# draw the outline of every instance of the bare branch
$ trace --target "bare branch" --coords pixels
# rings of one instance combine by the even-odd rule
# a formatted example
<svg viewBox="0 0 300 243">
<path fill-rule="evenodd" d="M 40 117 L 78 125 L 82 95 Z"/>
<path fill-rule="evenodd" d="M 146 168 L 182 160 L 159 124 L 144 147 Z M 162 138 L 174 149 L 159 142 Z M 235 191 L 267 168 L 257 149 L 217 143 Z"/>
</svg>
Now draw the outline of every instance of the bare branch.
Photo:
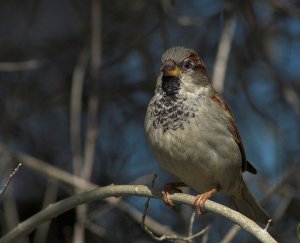
<svg viewBox="0 0 300 243">
<path fill-rule="evenodd" d="M 202 230 L 197 233 L 190 236 L 171 235 L 167 235 L 165 234 L 159 237 L 155 236 L 148 228 L 144 226 L 145 227 L 144 229 L 151 237 L 153 239 L 157 241 L 163 241 L 167 240 L 169 241 L 173 241 L 177 243 L 182 242 L 189 242 L 194 239 L 202 235 L 208 231 L 209 231 L 209 226 L 206 227 Z"/>
<path fill-rule="evenodd" d="M 57 198 L 58 188 L 57 182 L 55 183 L 50 183 L 48 180 L 47 188 L 45 192 L 45 194 L 42 208 L 44 208 L 50 204 L 51 203 L 55 202 L 56 198 Z M 37 243 L 41 243 L 46 242 L 50 226 L 51 221 L 49 221 L 39 226 L 36 231 L 34 237 L 33 242 Z"/>
<path fill-rule="evenodd" d="M 78 177 L 81 173 L 82 169 L 83 157 L 82 153 L 81 136 L 81 122 L 82 100 L 82 93 L 85 73 L 88 62 L 88 54 L 84 49 L 80 54 L 78 59 L 77 64 L 73 73 L 71 94 L 70 111 L 71 111 L 70 118 L 70 140 L 72 155 L 72 162 L 74 173 Z M 76 209 L 77 217 L 77 221 L 74 228 L 74 243 L 76 239 L 78 243 L 83 242 L 84 234 L 84 228 L 81 222 L 79 222 L 79 219 L 85 212 L 81 206 Z"/>
<path fill-rule="evenodd" d="M 275 8 L 277 8 L 285 12 L 294 17 L 299 19 L 300 17 L 300 12 L 298 8 L 297 8 L 292 4 L 288 1 L 278 0 L 267 0 L 270 4 L 271 5 Z"/>
<path fill-rule="evenodd" d="M 201 243 L 207 243 L 208 242 L 208 238 L 210 229 L 210 225 L 207 226 L 208 228 L 206 232 L 204 232 Z"/>
<path fill-rule="evenodd" d="M 232 226 L 225 236 L 220 243 L 228 243 L 232 241 L 240 230 L 242 228 L 238 225 L 233 225 L 235 226 Z"/>
<path fill-rule="evenodd" d="M 144 231 L 153 239 L 157 241 L 162 241 L 166 240 L 173 241 L 177 243 L 184 242 L 191 242 L 192 240 L 193 239 L 203 234 L 207 231 L 208 231 L 209 227 L 204 228 L 204 229 L 197 233 L 193 235 L 192 232 L 187 235 L 189 236 L 182 236 L 175 234 L 170 235 L 166 234 L 160 235 L 162 236 L 157 236 L 146 226 L 145 222 L 147 211 L 149 207 L 149 204 L 151 197 L 148 197 L 146 202 L 145 204 L 144 211 L 142 216 L 141 225 Z M 157 177 L 157 176 L 158 175 L 154 174 L 153 179 L 151 185 L 151 189 L 155 188 L 154 187 L 154 184 Z M 192 220 L 190 221 L 194 221 L 195 216 L 195 212 L 192 216 Z M 193 222 L 190 223 L 193 225 Z"/>
<path fill-rule="evenodd" d="M 222 35 L 219 43 L 216 60 L 214 65 L 214 69 L 212 77 L 212 81 L 216 90 L 221 93 L 223 91 L 226 72 L 229 56 L 233 38 L 234 34 L 235 24 L 235 20 L 234 16 L 231 14 L 227 16 L 227 17 Z"/>
<path fill-rule="evenodd" d="M 36 60 L 26 60 L 28 61 L 14 62 L 0 62 L 0 72 L 9 72 L 24 71 L 34 69 L 40 67 L 41 64 L 40 61 Z"/>
<path fill-rule="evenodd" d="M 94 157 L 96 144 L 97 132 L 98 129 L 97 124 L 97 119 L 99 102 L 99 98 L 95 94 L 95 92 L 99 78 L 101 62 L 101 0 L 92 0 L 91 9 L 91 69 L 92 87 L 92 91 L 89 98 L 88 107 L 88 124 L 87 133 L 85 141 L 84 158 L 83 163 L 80 170 L 76 175 L 81 177 L 88 181 L 89 181 L 92 175 L 93 168 L 94 164 Z M 87 210 L 87 205 L 82 205 L 76 209 L 77 221 L 75 225 L 74 232 L 73 243 L 80 243 L 84 242 L 85 228 L 83 222 L 85 221 Z"/>
<path fill-rule="evenodd" d="M 12 196 L 8 196 L 4 198 L 3 203 L 3 207 L 2 211 L 4 215 L 4 225 L 6 230 L 9 231 L 13 229 L 21 222 L 17 204 L 16 199 Z M 18 239 L 18 243 L 29 243 L 29 237 L 23 236 L 19 241 Z M 12 194 L 10 190 L 6 193 L 11 194 Z M 0 240 L 1 242 L 1 238 Z"/>
<path fill-rule="evenodd" d="M 0 239 L 0 243 L 13 242 L 32 231 L 39 225 L 73 208 L 85 203 L 88 203 L 110 197 L 132 196 L 149 197 L 158 199 L 162 199 L 162 194 L 160 189 L 151 189 L 146 186 L 140 185 L 112 185 L 100 188 L 74 195 L 50 205 L 46 208 L 24 221 Z M 277 242 L 267 231 L 259 226 L 253 221 L 249 219 L 245 216 L 238 212 L 213 201 L 207 200 L 204 205 L 205 209 L 214 213 L 222 216 L 239 225 L 262 242 L 271 243 Z M 175 203 L 190 205 L 195 201 L 195 197 L 193 196 L 181 193 L 176 193 L 170 196 L 171 200 Z"/>
<path fill-rule="evenodd" d="M 270 226 L 272 222 L 272 221 L 273 220 L 269 219 L 267 224 L 264 229 L 266 232 Z"/>
<path fill-rule="evenodd" d="M 81 170 L 81 166 L 83 158 L 82 159 L 81 128 L 81 121 L 82 101 L 82 97 L 84 78 L 88 62 L 88 54 L 86 50 L 82 50 L 80 54 L 75 68 L 73 73 L 72 82 L 71 92 L 70 109 L 70 140 L 72 155 L 72 161 L 74 173 L 75 175 L 79 175 Z"/>
<path fill-rule="evenodd" d="M 142 216 L 142 220 L 141 224 L 143 229 L 147 229 L 145 227 L 145 220 L 148 208 L 149 208 L 150 197 L 148 197 L 144 207 L 144 211 Z M 153 178 L 151 184 L 151 188 L 153 188 L 156 180 L 157 179 L 157 175 L 155 174 L 154 173 Z"/>
<path fill-rule="evenodd" d="M 14 152 L 6 146 L 0 143 L 0 150 L 1 152 L 12 156 L 12 154 L 25 165 L 43 174 L 52 179 L 56 179 L 69 185 L 75 186 L 82 189 L 91 189 L 96 187 L 97 185 L 93 184 L 50 165 L 32 157 L 19 152 Z M 119 186 L 110 186 L 106 187 L 103 187 L 105 195 L 104 196 L 100 193 L 103 197 L 96 198 L 95 200 L 103 199 L 110 204 L 115 206 L 122 211 L 128 214 L 137 221 L 141 221 L 142 214 L 130 205 L 116 198 L 118 196 L 128 196 L 132 195 L 150 197 L 161 198 L 161 192 L 153 189 L 152 192 L 147 186 Z M 264 242 L 277 242 L 266 232 L 262 233 L 260 227 L 252 221 L 243 215 L 233 210 L 221 205 L 208 200 L 205 202 L 205 209 L 228 218 L 230 220 L 238 224 L 243 228 L 259 238 Z M 32 216 L 33 218 L 37 217 L 39 224 L 47 221 L 63 212 L 68 210 L 81 204 L 93 201 L 92 199 L 81 198 L 86 194 L 82 193 L 78 194 L 81 201 L 74 204 L 74 196 L 76 199 L 76 195 L 70 197 L 73 204 L 60 208 L 60 203 L 54 211 L 56 215 L 49 217 L 49 213 L 52 215 L 51 211 L 46 213 L 47 219 L 44 218 L 45 213 L 43 212 L 50 207 L 48 207 L 40 212 L 39 216 Z M 163 233 L 170 235 L 175 234 L 167 226 L 163 226 L 152 219 L 147 218 L 147 225 L 151 224 L 151 228 L 158 234 L 164 234 Z M 191 205 L 194 200 L 194 196 L 189 196 L 185 194 L 175 194 L 171 196 L 171 200 L 176 203 L 182 203 Z M 27 232 L 31 231 L 37 226 L 36 222 L 31 222 L 26 224 L 30 229 L 26 228 Z M 18 232 L 23 226 L 23 222 L 18 228 Z M 117 189 L 114 195 L 111 190 L 115 189 Z M 263 241 L 265 239 L 273 239 L 270 241 Z M 96 191 L 103 188 L 94 189 Z M 22 235 L 27 234 L 22 231 Z M 106 198 L 112 195 L 112 198 Z M 128 193 L 127 187 L 130 189 Z"/>
<path fill-rule="evenodd" d="M 193 227 L 195 219 L 196 213 L 194 210 L 191 216 L 189 226 L 188 235 L 191 236 L 193 232 Z"/>
<path fill-rule="evenodd" d="M 40 160 L 26 154 L 15 151 L 4 145 L 0 143 L 0 153 L 5 154 L 9 158 L 15 157 L 18 160 L 22 161 L 23 165 L 37 172 L 41 176 L 47 177 L 50 181 L 56 180 L 61 183 L 82 190 L 91 190 L 100 186 L 73 175 L 69 173 Z M 141 212 L 127 202 L 123 201 L 119 198 L 112 197 L 104 199 L 105 202 L 131 217 L 135 222 L 140 222 L 142 216 Z M 167 226 L 160 223 L 148 216 L 147 219 L 147 224 L 150 229 L 157 234 L 161 234 L 166 233 L 170 235 L 176 233 Z M 12 162 L 12 159 L 7 160 Z"/>
<path fill-rule="evenodd" d="M 11 181 L 17 173 L 19 169 L 22 165 L 20 162 L 18 165 L 10 175 L 8 180 L 1 191 L 0 192 L 0 197 L 3 196 L 7 188 Z"/>
<path fill-rule="evenodd" d="M 287 174 L 280 179 L 282 180 L 280 180 L 268 190 L 260 201 L 262 204 L 276 192 L 280 190 L 285 184 L 284 184 L 287 179 L 290 178 L 300 172 L 300 166 L 294 166 L 290 171 L 286 173 Z M 238 225 L 233 225 L 222 240 L 221 243 L 228 243 L 232 241 L 241 229 Z M 275 221 L 279 219 L 278 216 L 277 217 L 275 220 Z M 284 192 L 286 191 L 284 190 L 283 190 Z M 273 217 L 272 217 L 273 219 L 275 218 Z"/>
<path fill-rule="evenodd" d="M 83 172 L 82 170 L 82 175 L 84 179 L 89 180 L 92 174 L 93 168 L 94 157 L 96 141 L 98 129 L 97 120 L 98 111 L 99 103 L 99 99 L 96 94 L 98 84 L 100 76 L 101 58 L 102 53 L 101 44 L 102 34 L 101 30 L 102 26 L 101 19 L 101 0 L 93 0 L 91 7 L 91 26 L 92 30 L 91 35 L 91 68 L 92 88 L 93 90 L 89 99 L 88 110 L 88 122 L 87 135 L 85 144 L 85 148 L 84 155 L 85 153 Z"/>
</svg>

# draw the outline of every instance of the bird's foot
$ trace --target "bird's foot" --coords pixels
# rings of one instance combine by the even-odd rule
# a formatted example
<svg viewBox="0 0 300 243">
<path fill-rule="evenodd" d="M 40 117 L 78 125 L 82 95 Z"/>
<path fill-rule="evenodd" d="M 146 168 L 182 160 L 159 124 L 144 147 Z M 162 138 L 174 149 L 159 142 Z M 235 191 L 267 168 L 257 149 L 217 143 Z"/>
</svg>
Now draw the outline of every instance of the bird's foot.
<svg viewBox="0 0 300 243">
<path fill-rule="evenodd" d="M 210 191 L 206 192 L 202 194 L 197 195 L 195 200 L 192 205 L 193 208 L 195 208 L 197 216 L 199 216 L 206 211 L 204 207 L 205 201 L 218 192 L 218 189 L 215 188 Z"/>
<path fill-rule="evenodd" d="M 186 187 L 186 184 L 183 182 L 172 182 L 174 183 L 169 183 L 165 184 L 162 191 L 162 195 L 164 203 L 169 207 L 174 210 L 175 210 L 175 205 L 172 201 L 170 197 L 170 193 L 182 193 L 182 190 L 177 187 Z"/>
</svg>

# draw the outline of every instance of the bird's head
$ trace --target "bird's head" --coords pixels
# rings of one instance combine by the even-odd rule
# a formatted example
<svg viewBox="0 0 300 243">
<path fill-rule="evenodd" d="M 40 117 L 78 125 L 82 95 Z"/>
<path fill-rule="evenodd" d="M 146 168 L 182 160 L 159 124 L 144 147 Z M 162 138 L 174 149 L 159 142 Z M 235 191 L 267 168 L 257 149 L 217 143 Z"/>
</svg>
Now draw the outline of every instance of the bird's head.
<svg viewBox="0 0 300 243">
<path fill-rule="evenodd" d="M 168 95 L 173 95 L 184 91 L 193 93 L 201 95 L 210 92 L 212 88 L 208 77 L 206 69 L 203 62 L 198 55 L 194 50 L 183 47 L 172 47 L 166 51 L 162 56 L 162 61 L 161 72 L 157 82 L 157 89 L 164 92 Z"/>
</svg>

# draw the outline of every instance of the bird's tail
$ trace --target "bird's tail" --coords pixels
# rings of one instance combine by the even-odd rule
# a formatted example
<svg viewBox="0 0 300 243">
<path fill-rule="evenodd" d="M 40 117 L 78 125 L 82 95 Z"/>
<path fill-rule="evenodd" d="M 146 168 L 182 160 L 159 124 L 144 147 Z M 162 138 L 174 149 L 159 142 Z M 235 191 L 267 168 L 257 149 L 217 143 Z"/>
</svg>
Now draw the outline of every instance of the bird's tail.
<svg viewBox="0 0 300 243">
<path fill-rule="evenodd" d="M 233 198 L 234 203 L 236 206 L 239 212 L 251 219 L 257 223 L 260 223 L 265 225 L 269 222 L 270 217 L 266 212 L 258 203 L 252 194 L 248 189 L 245 183 L 243 182 L 242 190 L 242 194 L 240 198 L 234 197 Z"/>
</svg>

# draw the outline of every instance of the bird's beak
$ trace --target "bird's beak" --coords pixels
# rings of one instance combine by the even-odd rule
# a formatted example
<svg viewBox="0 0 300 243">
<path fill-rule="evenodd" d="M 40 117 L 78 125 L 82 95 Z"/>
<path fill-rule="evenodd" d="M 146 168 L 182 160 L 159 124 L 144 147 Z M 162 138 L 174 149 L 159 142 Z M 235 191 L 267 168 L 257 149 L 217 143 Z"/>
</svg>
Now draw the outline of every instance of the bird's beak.
<svg viewBox="0 0 300 243">
<path fill-rule="evenodd" d="M 179 77 L 180 75 L 180 68 L 173 62 L 175 61 L 170 60 L 168 60 L 164 62 L 161 69 L 162 70 L 163 76 Z"/>
</svg>

